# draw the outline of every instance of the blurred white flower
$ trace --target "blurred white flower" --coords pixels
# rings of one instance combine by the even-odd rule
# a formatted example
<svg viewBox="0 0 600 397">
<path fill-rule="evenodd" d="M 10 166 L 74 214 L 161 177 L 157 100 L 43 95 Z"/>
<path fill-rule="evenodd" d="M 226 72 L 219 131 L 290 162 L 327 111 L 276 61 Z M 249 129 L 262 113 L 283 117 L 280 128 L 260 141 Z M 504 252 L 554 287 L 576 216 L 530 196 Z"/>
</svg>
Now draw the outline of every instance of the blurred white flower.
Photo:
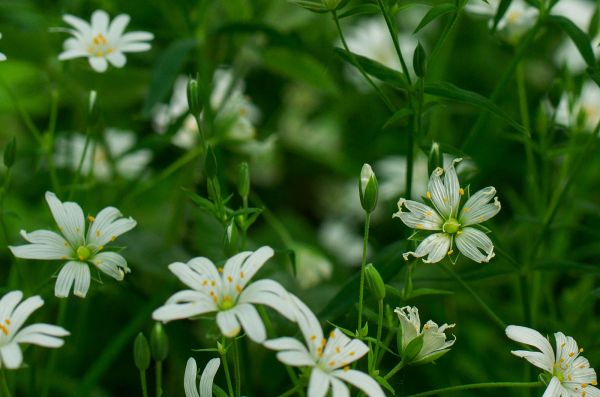
<svg viewBox="0 0 600 397">
<path fill-rule="evenodd" d="M 0 52 L 0 61 L 3 61 L 7 59 L 5 55 L 4 54 Z M 2 34 L 0 32 L 0 39 L 2 38 Z"/>
<path fill-rule="evenodd" d="M 405 351 L 410 342 L 423 335 L 423 341 L 421 349 L 411 361 L 412 364 L 423 364 L 431 362 L 439 358 L 449 351 L 450 347 L 455 343 L 456 339 L 448 340 L 445 331 L 455 326 L 455 324 L 444 324 L 440 327 L 430 319 L 421 329 L 421 323 L 417 307 L 406 306 L 401 308 L 396 308 L 394 312 L 398 315 L 400 321 L 402 332 L 402 351 Z"/>
<path fill-rule="evenodd" d="M 91 24 L 73 15 L 64 15 L 62 19 L 74 28 L 68 31 L 74 36 L 64 41 L 64 50 L 59 56 L 59 60 L 65 60 L 82 57 L 87 57 L 92 68 L 96 71 L 101 73 L 107 70 L 109 63 L 118 68 L 124 67 L 126 61 L 125 52 L 142 52 L 150 49 L 149 41 L 154 38 L 150 32 L 138 31 L 123 33 L 130 20 L 129 16 L 125 14 L 120 14 L 110 23 L 109 15 L 104 10 L 96 10 L 91 16 Z"/>
<path fill-rule="evenodd" d="M 400 195 L 404 194 L 406 183 L 406 156 L 387 156 L 375 162 L 374 167 L 378 176 L 379 186 L 379 194 L 382 201 L 386 201 L 394 199 Z M 412 198 L 418 198 L 425 195 L 428 176 L 428 170 L 427 172 L 428 162 L 427 157 L 418 151 L 413 164 Z"/>
<path fill-rule="evenodd" d="M 293 309 L 286 290 L 277 282 L 267 279 L 248 284 L 250 280 L 273 254 L 272 248 L 265 246 L 255 251 L 242 252 L 228 259 L 222 269 L 216 267 L 208 258 L 198 257 L 191 260 L 186 264 L 179 262 L 173 263 L 168 267 L 182 282 L 192 289 L 180 291 L 171 296 L 164 305 L 153 312 L 153 319 L 165 322 L 180 319 L 192 318 L 201 314 L 217 312 L 216 322 L 223 335 L 227 337 L 236 337 L 242 328 L 251 340 L 260 343 L 266 339 L 265 327 L 254 305 L 259 304 L 271 307 L 290 320 L 295 321 Z"/>
<path fill-rule="evenodd" d="M 296 278 L 301 288 L 306 289 L 311 288 L 330 278 L 332 273 L 333 265 L 326 256 L 317 249 L 308 245 L 300 243 L 298 243 L 290 247 L 295 254 L 296 272 Z"/>
<path fill-rule="evenodd" d="M 460 203 L 465 191 L 460 187 L 454 164 L 462 159 L 456 159 L 445 170 L 439 167 L 433 171 L 430 177 L 426 197 L 433 207 L 414 201 L 401 198 L 398 203 L 399 211 L 392 216 L 401 219 L 404 224 L 417 230 L 440 231 L 429 235 L 420 243 L 415 252 L 408 252 L 403 255 L 407 261 L 410 254 L 418 258 L 423 258 L 424 263 L 434 263 L 453 253 L 453 246 L 454 242 L 462 254 L 479 263 L 487 262 L 495 256 L 493 243 L 485 233 L 474 227 L 469 227 L 483 222 L 496 215 L 500 210 L 501 206 L 494 187 L 489 187 L 482 189 L 467 199 L 461 208 Z M 444 174 L 444 181 L 440 178 Z M 404 207 L 408 212 L 403 211 Z M 493 198 L 494 202 L 490 203 Z"/>
<path fill-rule="evenodd" d="M 127 179 L 133 179 L 141 175 L 148 165 L 152 158 L 152 152 L 148 149 L 132 150 L 136 143 L 136 136 L 133 132 L 110 128 L 105 131 L 104 140 L 90 140 L 82 166 L 82 173 L 86 175 L 92 172 L 95 177 L 102 181 L 109 181 L 115 173 Z M 57 139 L 56 144 L 55 162 L 57 167 L 65 167 L 76 171 L 85 148 L 86 136 L 79 134 L 73 134 L 69 139 L 63 138 Z"/>
<path fill-rule="evenodd" d="M 308 397 L 318 397 L 327 395 L 328 391 L 332 389 L 332 396 L 336 397 L 349 396 L 349 391 L 344 382 L 348 383 L 358 388 L 369 397 L 385 397 L 384 392 L 376 381 L 367 374 L 357 370 L 350 369 L 349 365 L 364 356 L 369 350 L 368 346 L 358 339 L 351 339 L 346 336 L 337 328 L 330 333 L 328 339 L 325 339 L 319 321 L 309 308 L 295 296 L 290 295 L 294 303 L 298 326 L 303 334 L 306 345 L 294 338 L 288 337 L 282 337 L 266 341 L 263 346 L 278 351 L 277 359 L 286 365 L 300 367 L 309 367 L 311 371 L 307 394 Z"/>
<path fill-rule="evenodd" d="M 515 44 L 534 25 L 539 13 L 538 9 L 530 5 L 523 0 L 513 0 L 501 19 L 497 22 L 497 33 L 505 40 L 510 43 Z M 500 4 L 500 0 L 490 0 L 486 1 L 480 0 L 471 0 L 464 10 L 475 15 L 480 15 L 489 18 L 489 23 L 490 29 L 493 25 L 493 20 Z"/>
<path fill-rule="evenodd" d="M 4 295 L 0 301 L 0 367 L 11 369 L 15 369 L 21 366 L 23 359 L 22 352 L 19 344 L 27 343 L 52 348 L 57 348 L 62 346 L 64 342 L 61 338 L 69 335 L 68 331 L 61 327 L 54 325 L 39 323 L 28 326 L 22 329 L 21 328 L 27 319 L 31 314 L 42 306 L 44 302 L 40 296 L 33 296 L 21 302 L 24 294 L 20 291 L 11 291 Z"/>
<path fill-rule="evenodd" d="M 584 350 L 578 347 L 577 343 L 571 336 L 565 336 L 561 331 L 554 334 L 556 345 L 556 355 L 548 339 L 534 329 L 521 326 L 510 325 L 506 329 L 506 335 L 514 341 L 537 348 L 540 351 L 527 351 L 523 350 L 511 351 L 514 355 L 524 358 L 535 366 L 547 372 L 551 378 L 543 397 L 585 396 L 592 397 L 600 396 L 600 391 L 597 387 L 597 378 L 595 370 L 591 368 L 588 360 L 579 354 Z"/>
<path fill-rule="evenodd" d="M 588 132 L 592 132 L 596 127 L 600 121 L 600 88 L 592 81 L 587 80 L 583 85 L 579 96 L 572 93 L 564 93 L 556 110 L 555 120 L 558 123 L 571 128 L 581 128 Z"/>
<path fill-rule="evenodd" d="M 125 273 L 131 272 L 124 257 L 115 252 L 103 251 L 106 245 L 135 227 L 137 223 L 131 218 L 123 218 L 121 212 L 113 207 L 107 207 L 100 211 L 96 217 L 89 215 L 88 220 L 90 224 L 86 234 L 86 230 L 84 214 L 80 206 L 74 202 L 61 202 L 53 192 L 46 192 L 45 197 L 54 218 L 63 236 L 49 230 L 39 230 L 28 233 L 22 229 L 20 235 L 31 244 L 8 247 L 15 257 L 27 259 L 50 260 L 69 260 L 59 272 L 55 287 L 55 295 L 60 298 L 68 297 L 72 286 L 74 295 L 84 298 L 88 291 L 91 279 L 89 265 L 94 266 L 103 272 L 119 281 L 123 280 Z"/>
<path fill-rule="evenodd" d="M 215 375 L 220 365 L 220 358 L 214 358 L 209 361 L 203 371 L 198 386 L 196 386 L 197 370 L 197 364 L 194 358 L 189 358 L 186 365 L 184 379 L 184 389 L 186 397 L 212 397 L 213 395 L 212 388 Z"/>
<path fill-rule="evenodd" d="M 353 266 L 357 266 L 361 264 L 362 256 L 362 252 L 363 236 L 354 230 L 353 223 L 341 220 L 337 218 L 327 218 L 320 226 L 318 232 L 318 237 L 321 244 L 334 256 L 341 262 L 346 265 Z M 368 245 L 367 252 L 371 251 Z"/>
</svg>

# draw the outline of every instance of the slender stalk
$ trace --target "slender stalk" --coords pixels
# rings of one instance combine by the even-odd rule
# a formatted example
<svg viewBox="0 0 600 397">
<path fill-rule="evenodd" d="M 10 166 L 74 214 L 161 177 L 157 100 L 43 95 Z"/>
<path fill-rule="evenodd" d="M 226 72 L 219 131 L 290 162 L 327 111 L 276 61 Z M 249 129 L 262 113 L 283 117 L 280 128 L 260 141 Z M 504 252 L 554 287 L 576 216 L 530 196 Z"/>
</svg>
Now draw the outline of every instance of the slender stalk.
<svg viewBox="0 0 600 397">
<path fill-rule="evenodd" d="M 404 74 L 407 82 L 409 86 L 412 84 L 409 71 L 403 56 L 401 50 L 398 39 L 397 29 L 390 16 L 382 0 L 378 0 L 378 4 L 384 17 L 387 26 L 391 36 L 394 46 L 396 52 L 400 62 Z"/>
<path fill-rule="evenodd" d="M 373 362 L 377 364 L 377 359 L 379 354 L 381 341 L 382 332 L 383 324 L 383 311 L 384 307 L 382 298 L 378 302 L 378 316 L 377 333 L 376 340 L 377 338 L 377 343 L 375 348 Z"/>
<path fill-rule="evenodd" d="M 236 396 L 241 396 L 241 383 L 240 362 L 239 349 L 237 341 L 234 337 L 233 342 L 234 367 L 235 386 L 236 392 Z"/>
<path fill-rule="evenodd" d="M 390 370 L 384 377 L 385 381 L 389 379 L 404 367 L 404 365 L 405 365 L 403 361 L 400 361 L 397 365 Z"/>
<path fill-rule="evenodd" d="M 8 385 L 6 377 L 6 372 L 4 368 L 3 367 L 0 371 L 0 380 L 2 392 L 4 397 L 12 397 L 9 386 Z"/>
<path fill-rule="evenodd" d="M 276 397 L 285 397 L 290 396 L 294 394 L 302 388 L 302 385 L 296 385 L 291 389 L 283 393 Z"/>
<path fill-rule="evenodd" d="M 43 390 L 42 397 L 46 397 L 49 395 L 50 387 L 51 380 L 55 379 L 54 372 L 56 361 L 56 355 L 58 349 L 53 349 L 50 353 L 48 363 L 45 374 L 45 381 Z M 57 319 L 55 324 L 58 326 L 63 326 L 65 322 L 67 303 L 68 305 L 68 298 L 63 298 L 59 300 Z"/>
<path fill-rule="evenodd" d="M 163 393 L 162 388 L 162 361 L 157 361 L 156 364 L 155 369 L 156 397 L 161 397 Z"/>
<path fill-rule="evenodd" d="M 147 384 L 146 374 L 145 370 L 140 370 L 140 379 L 142 392 L 142 396 L 144 397 L 148 397 Z"/>
<path fill-rule="evenodd" d="M 459 284 L 461 284 L 464 289 L 471 294 L 471 295 L 481 307 L 490 317 L 497 324 L 501 327 L 504 332 L 507 326 L 505 322 L 499 318 L 499 317 L 483 300 L 457 273 L 455 273 L 453 269 L 446 264 L 443 263 L 442 266 Z"/>
<path fill-rule="evenodd" d="M 362 325 L 363 297 L 364 297 L 364 286 L 365 272 L 367 251 L 367 247 L 369 235 L 370 218 L 371 214 L 368 212 L 366 212 L 364 229 L 363 244 L 362 257 L 360 278 L 359 295 L 358 317 L 358 321 L 357 330 L 361 330 Z"/>
<path fill-rule="evenodd" d="M 226 379 L 228 390 L 229 397 L 234 397 L 234 390 L 232 384 L 232 382 L 227 359 L 227 355 L 225 351 L 224 353 L 221 354 L 221 360 L 223 363 Z"/>
<path fill-rule="evenodd" d="M 463 390 L 467 390 L 491 388 L 533 388 L 543 386 L 543 384 L 540 380 L 536 382 L 492 382 L 472 384 L 453 386 L 438 389 L 416 394 L 409 395 L 406 397 L 421 397 L 434 396 L 440 394 L 449 393 Z"/>
</svg>

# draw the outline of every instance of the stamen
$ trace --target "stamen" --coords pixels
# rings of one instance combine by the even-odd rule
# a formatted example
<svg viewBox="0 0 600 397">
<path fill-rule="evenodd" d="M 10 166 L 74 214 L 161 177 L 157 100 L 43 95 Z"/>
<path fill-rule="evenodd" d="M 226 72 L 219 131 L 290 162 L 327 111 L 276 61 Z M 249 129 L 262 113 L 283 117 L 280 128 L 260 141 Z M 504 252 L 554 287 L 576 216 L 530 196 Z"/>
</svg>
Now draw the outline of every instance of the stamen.
<svg viewBox="0 0 600 397">
<path fill-rule="evenodd" d="M 428 190 L 426 193 L 426 198 L 430 200 L 431 200 L 431 194 Z"/>
<path fill-rule="evenodd" d="M 219 273 L 223 273 L 224 269 L 223 271 L 223 267 L 218 267 L 218 271 Z"/>
<path fill-rule="evenodd" d="M 451 249 L 450 249 L 447 254 L 449 255 L 453 254 L 454 251 Z"/>
<path fill-rule="evenodd" d="M 9 325 L 11 324 L 11 320 L 7 318 L 5 321 L 6 324 Z"/>
<path fill-rule="evenodd" d="M 310 338 L 311 341 L 315 341 L 316 339 L 316 335 L 311 335 Z"/>
<path fill-rule="evenodd" d="M 116 240 L 116 236 L 112 235 L 114 236 L 111 236 L 110 241 L 115 241 Z"/>
<path fill-rule="evenodd" d="M 240 273 L 240 278 L 244 279 L 242 278 L 244 278 L 244 273 L 242 270 Z"/>
<path fill-rule="evenodd" d="M 96 234 L 97 237 L 100 237 L 101 233 L 100 234 L 100 230 L 97 230 L 95 234 Z"/>
<path fill-rule="evenodd" d="M 343 369 L 344 372 L 348 372 L 350 368 L 348 367 L 350 366 L 345 366 Z"/>
<path fill-rule="evenodd" d="M 328 365 L 333 367 L 335 364 L 335 360 L 334 362 L 333 360 L 329 362 Z"/>
<path fill-rule="evenodd" d="M 342 350 L 338 347 L 337 346 L 335 350 L 337 351 L 335 352 L 339 354 L 341 351 Z"/>
<path fill-rule="evenodd" d="M 352 350 L 349 354 L 350 356 L 354 356 L 355 354 L 354 350 L 353 352 Z"/>
<path fill-rule="evenodd" d="M 4 326 L 5 325 L 0 324 L 0 329 L 2 332 L 3 333 L 7 336 L 9 333 L 8 329 Z"/>
<path fill-rule="evenodd" d="M 90 215 L 88 215 L 88 221 L 91 222 L 89 223 L 94 222 L 95 218 L 94 216 Z"/>
<path fill-rule="evenodd" d="M 459 193 L 461 196 L 465 194 L 463 193 L 465 193 L 463 188 L 459 188 Z"/>
<path fill-rule="evenodd" d="M 241 294 L 242 288 L 240 284 L 237 284 L 236 286 L 236 290 L 239 294 L 240 292 Z"/>
<path fill-rule="evenodd" d="M 227 280 L 231 283 L 233 280 L 232 276 L 227 276 Z"/>
</svg>

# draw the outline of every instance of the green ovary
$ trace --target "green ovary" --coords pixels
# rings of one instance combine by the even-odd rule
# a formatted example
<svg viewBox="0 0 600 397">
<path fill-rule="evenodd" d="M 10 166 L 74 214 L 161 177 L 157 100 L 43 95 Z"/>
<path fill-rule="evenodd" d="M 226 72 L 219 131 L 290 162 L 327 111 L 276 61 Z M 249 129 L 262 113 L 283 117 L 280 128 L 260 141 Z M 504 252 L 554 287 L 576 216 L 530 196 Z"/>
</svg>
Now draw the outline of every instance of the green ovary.
<svg viewBox="0 0 600 397">
<path fill-rule="evenodd" d="M 444 224 L 442 228 L 442 229 L 445 233 L 452 234 L 457 233 L 460 229 L 460 224 L 456 219 L 452 218 L 449 218 Z"/>
<path fill-rule="evenodd" d="M 84 246 L 81 246 L 76 250 L 77 256 L 80 260 L 87 260 L 91 255 L 91 251 L 88 247 Z"/>
</svg>

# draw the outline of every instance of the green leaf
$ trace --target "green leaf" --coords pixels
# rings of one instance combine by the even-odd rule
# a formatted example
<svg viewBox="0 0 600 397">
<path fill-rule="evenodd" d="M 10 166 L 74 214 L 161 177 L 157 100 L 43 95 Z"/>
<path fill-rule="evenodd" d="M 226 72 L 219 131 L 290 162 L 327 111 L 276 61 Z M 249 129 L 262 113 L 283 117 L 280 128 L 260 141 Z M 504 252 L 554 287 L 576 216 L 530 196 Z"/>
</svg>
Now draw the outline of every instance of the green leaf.
<svg viewBox="0 0 600 397">
<path fill-rule="evenodd" d="M 401 120 L 413 114 L 412 110 L 408 108 L 404 108 L 395 112 L 385 123 L 383 127 L 384 130 L 392 125 L 394 125 Z"/>
<path fill-rule="evenodd" d="M 576 46 L 589 67 L 594 68 L 596 62 L 594 54 L 592 49 L 590 37 L 570 20 L 562 16 L 554 15 L 548 15 L 548 21 L 557 25 L 567 34 Z"/>
<path fill-rule="evenodd" d="M 526 129 L 503 110 L 487 98 L 477 93 L 460 88 L 450 83 L 444 82 L 436 82 L 434 83 L 426 83 L 424 89 L 427 94 L 472 105 L 489 112 L 504 120 L 517 129 L 523 132 L 528 133 Z"/>
<path fill-rule="evenodd" d="M 339 15 L 340 19 L 351 16 L 365 15 L 369 15 L 378 14 L 380 11 L 379 7 L 374 4 L 362 4 L 352 8 Z"/>
<path fill-rule="evenodd" d="M 442 3 L 432 7 L 425 15 L 420 22 L 412 34 L 416 33 L 433 21 L 438 18 L 448 13 L 452 12 L 456 10 L 456 6 L 452 3 Z"/>
<path fill-rule="evenodd" d="M 311 55 L 291 48 L 276 47 L 265 50 L 263 60 L 265 66 L 272 71 L 290 79 L 301 81 L 319 90 L 332 94 L 338 94 L 338 88 L 329 72 L 327 68 Z"/>
<path fill-rule="evenodd" d="M 298 6 L 306 9 L 310 11 L 320 13 L 324 13 L 330 11 L 320 2 L 322 1 L 302 0 L 288 0 L 289 2 Z"/>
<path fill-rule="evenodd" d="M 410 341 L 402 353 L 403 361 L 406 363 L 410 363 L 418 355 L 421 350 L 423 346 L 424 333 L 422 333 Z"/>
<path fill-rule="evenodd" d="M 588 74 L 593 81 L 600 87 L 600 69 L 598 68 L 588 68 L 587 71 Z"/>
<path fill-rule="evenodd" d="M 392 393 L 392 395 L 395 395 L 395 391 L 391 385 L 381 376 L 379 375 L 377 375 L 373 377 L 375 378 L 375 379 L 379 384 Z"/>
<path fill-rule="evenodd" d="M 196 40 L 192 39 L 186 39 L 173 42 L 160 56 L 154 68 L 149 90 L 142 112 L 144 116 L 149 116 L 156 105 L 164 99 L 171 90 L 176 79 L 179 74 L 182 67 L 186 60 L 189 53 L 197 44 Z"/>
<path fill-rule="evenodd" d="M 404 75 L 400 72 L 383 65 L 375 60 L 353 53 L 341 48 L 336 48 L 335 51 L 343 60 L 357 67 L 360 65 L 366 73 L 398 88 L 406 90 L 410 88 L 407 83 Z"/>
</svg>

